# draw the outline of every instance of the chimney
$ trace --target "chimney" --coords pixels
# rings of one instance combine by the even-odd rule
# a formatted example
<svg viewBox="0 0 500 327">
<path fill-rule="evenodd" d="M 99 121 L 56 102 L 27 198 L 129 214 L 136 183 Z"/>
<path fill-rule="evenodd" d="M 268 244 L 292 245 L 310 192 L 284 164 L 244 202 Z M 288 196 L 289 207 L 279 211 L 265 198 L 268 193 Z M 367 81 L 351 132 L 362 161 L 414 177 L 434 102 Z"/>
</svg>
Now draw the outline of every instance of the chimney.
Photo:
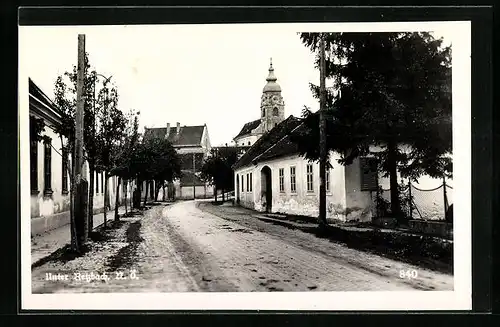
<svg viewBox="0 0 500 327">
<path fill-rule="evenodd" d="M 170 133 L 170 123 L 167 123 L 167 128 L 165 138 L 168 138 Z"/>
<path fill-rule="evenodd" d="M 180 124 L 181 123 L 177 122 L 177 128 L 176 131 L 178 135 L 180 131 Z"/>
</svg>

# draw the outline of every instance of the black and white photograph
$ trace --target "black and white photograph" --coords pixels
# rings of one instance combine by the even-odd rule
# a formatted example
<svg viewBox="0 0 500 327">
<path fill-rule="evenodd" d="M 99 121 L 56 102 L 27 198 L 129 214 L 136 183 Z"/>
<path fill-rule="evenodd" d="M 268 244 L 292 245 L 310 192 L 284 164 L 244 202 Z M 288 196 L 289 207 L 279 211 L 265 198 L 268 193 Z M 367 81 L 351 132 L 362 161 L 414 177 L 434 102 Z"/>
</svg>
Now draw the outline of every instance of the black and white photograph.
<svg viewBox="0 0 500 327">
<path fill-rule="evenodd" d="M 21 302 L 26 309 L 145 309 L 374 310 L 455 310 L 471 308 L 470 45 L 470 22 L 208 24 L 64 26 L 19 26 L 19 102 L 21 182 Z"/>
</svg>

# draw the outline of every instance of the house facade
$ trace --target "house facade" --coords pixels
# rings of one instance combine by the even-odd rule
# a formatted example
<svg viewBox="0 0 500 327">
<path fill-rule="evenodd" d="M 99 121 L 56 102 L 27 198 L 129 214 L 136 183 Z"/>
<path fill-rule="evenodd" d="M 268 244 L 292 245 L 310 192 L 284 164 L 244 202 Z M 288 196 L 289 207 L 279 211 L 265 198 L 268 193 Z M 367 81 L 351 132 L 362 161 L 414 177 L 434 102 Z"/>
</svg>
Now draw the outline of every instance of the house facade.
<svg viewBox="0 0 500 327">
<path fill-rule="evenodd" d="M 299 155 L 297 147 L 290 139 L 290 135 L 300 132 L 304 126 L 301 119 L 291 116 L 257 141 L 240 159 L 234 167 L 235 173 L 235 192 L 236 202 L 242 206 L 263 212 L 281 213 L 312 216 L 317 216 L 319 212 L 319 164 L 305 159 Z M 327 218 L 344 221 L 348 220 L 369 221 L 372 216 L 372 209 L 373 198 L 377 185 L 377 171 L 369 169 L 369 158 L 359 158 L 350 165 L 344 167 L 337 162 L 339 155 L 332 152 L 329 157 L 329 166 L 326 177 Z"/>
<path fill-rule="evenodd" d="M 261 110 L 261 119 L 245 124 L 235 139 L 235 143 L 252 144 L 233 167 L 234 171 L 235 200 L 239 205 L 263 212 L 291 214 L 317 217 L 319 213 L 319 193 L 320 175 L 318 162 L 310 162 L 299 154 L 298 147 L 291 139 L 294 134 L 302 134 L 306 127 L 302 119 L 290 116 L 286 119 L 281 119 L 284 115 L 284 100 L 276 95 L 281 93 L 271 65 L 266 86 L 263 91 Z M 327 219 L 345 221 L 370 221 L 376 214 L 376 199 L 379 186 L 386 190 L 382 197 L 388 199 L 390 195 L 389 188 L 389 179 L 380 175 L 377 170 L 375 157 L 369 156 L 356 158 L 350 165 L 342 166 L 337 162 L 341 155 L 330 151 L 326 175 L 326 187 Z M 417 201 L 421 212 L 440 213 L 439 217 L 443 217 L 444 207 L 443 190 L 433 193 L 422 193 Z M 414 185 L 422 189 L 428 190 L 440 186 L 443 182 L 423 175 Z M 451 188 L 447 194 L 453 193 Z M 403 180 L 398 176 L 399 182 Z"/>
<path fill-rule="evenodd" d="M 37 235 L 70 223 L 70 176 L 67 167 L 72 165 L 69 157 L 66 165 L 63 158 L 63 146 L 66 142 L 66 138 L 57 134 L 57 128 L 61 123 L 61 113 L 52 100 L 29 78 L 29 108 L 30 126 L 35 125 L 37 121 L 43 124 L 42 138 L 38 138 L 30 127 L 30 183 L 31 196 L 30 200 L 31 214 L 31 235 Z M 94 213 L 102 212 L 104 208 L 104 173 L 95 173 Z M 111 207 L 114 207 L 116 191 L 116 177 L 111 177 L 108 182 Z M 84 162 L 83 175 L 89 180 L 88 162 Z M 121 202 L 125 196 L 124 189 L 120 188 L 119 198 Z"/>
<path fill-rule="evenodd" d="M 207 127 L 206 125 L 192 126 L 181 126 L 179 122 L 175 126 L 171 126 L 168 122 L 166 127 L 154 128 L 145 128 L 144 135 L 145 139 L 150 137 L 167 139 L 176 150 L 180 157 L 182 177 L 170 184 L 166 190 L 165 198 L 187 199 L 200 198 L 209 198 L 213 196 L 213 187 L 200 179 L 199 176 L 204 159 L 207 157 L 211 149 L 211 145 Z M 149 193 L 153 199 L 155 185 L 151 182 Z M 158 197 L 163 198 L 163 189 L 160 189 Z M 143 188 L 142 196 L 145 196 L 145 188 Z"/>
</svg>

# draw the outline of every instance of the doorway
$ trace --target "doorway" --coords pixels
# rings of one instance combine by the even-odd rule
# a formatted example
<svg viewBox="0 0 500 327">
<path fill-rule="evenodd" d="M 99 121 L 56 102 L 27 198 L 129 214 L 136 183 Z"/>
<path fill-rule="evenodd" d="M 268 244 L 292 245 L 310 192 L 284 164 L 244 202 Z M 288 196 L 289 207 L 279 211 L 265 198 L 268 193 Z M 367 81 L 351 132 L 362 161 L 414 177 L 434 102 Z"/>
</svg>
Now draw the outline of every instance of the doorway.
<svg viewBox="0 0 500 327">
<path fill-rule="evenodd" d="M 264 166 L 261 171 L 261 193 L 262 199 L 265 203 L 265 211 L 270 213 L 272 210 L 272 181 L 271 170 L 268 166 Z"/>
</svg>

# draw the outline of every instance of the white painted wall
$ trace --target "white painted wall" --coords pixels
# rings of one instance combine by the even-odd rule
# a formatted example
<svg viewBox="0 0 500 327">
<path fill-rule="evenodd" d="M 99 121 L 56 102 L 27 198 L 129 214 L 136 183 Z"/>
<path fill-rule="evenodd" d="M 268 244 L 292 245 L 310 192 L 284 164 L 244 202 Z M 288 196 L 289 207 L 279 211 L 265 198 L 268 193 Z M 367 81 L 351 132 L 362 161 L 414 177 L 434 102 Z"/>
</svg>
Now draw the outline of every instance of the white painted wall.
<svg viewBox="0 0 500 327">
<path fill-rule="evenodd" d="M 236 170 L 235 175 L 240 179 L 238 192 L 240 197 L 240 204 L 245 207 L 252 208 L 258 211 L 264 211 L 261 184 L 262 180 L 261 171 L 264 166 L 271 168 L 272 188 L 273 195 L 272 212 L 311 216 L 316 217 L 319 213 L 319 163 L 313 163 L 313 192 L 308 192 L 307 188 L 306 167 L 309 162 L 301 157 L 295 155 L 288 157 L 257 164 L 256 166 L 246 167 Z M 333 167 L 330 171 L 330 189 L 327 193 L 327 218 L 340 220 L 353 219 L 359 219 L 355 212 L 346 216 L 346 208 L 348 208 L 348 203 L 354 203 L 354 200 L 347 201 L 351 194 L 346 192 L 344 167 L 337 163 L 338 155 L 332 154 L 330 162 Z M 296 192 L 292 194 L 290 184 L 290 167 L 296 166 Z M 284 167 L 284 192 L 279 192 L 279 169 Z M 246 181 L 248 172 L 253 174 L 252 182 L 253 186 L 252 192 L 246 192 Z M 241 190 L 241 176 L 243 175 L 244 191 Z M 364 219 L 368 219 L 372 216 L 368 214 Z M 235 189 L 237 184 L 235 177 Z"/>
<path fill-rule="evenodd" d="M 71 180 L 68 174 L 68 194 L 62 194 L 62 146 L 60 138 L 52 129 L 46 126 L 45 131 L 41 134 L 51 138 L 53 147 L 51 151 L 51 186 L 53 194 L 49 196 L 44 196 L 44 146 L 43 141 L 38 143 L 38 188 L 39 194 L 31 196 L 31 218 L 45 217 L 69 211 L 70 207 L 70 196 L 69 192 Z M 104 206 L 104 192 L 101 191 L 101 174 L 96 173 L 95 178 L 99 178 L 99 191 L 95 192 L 95 184 L 94 187 L 94 210 L 101 210 Z M 108 185 L 111 206 L 114 206 L 115 200 L 116 189 L 117 177 L 110 177 Z M 84 162 L 83 172 L 88 182 L 89 180 L 89 174 L 88 163 Z M 125 198 L 121 186 L 120 199 Z M 128 198 L 131 194 L 129 189 Z"/>
<path fill-rule="evenodd" d="M 261 134 L 248 134 L 235 139 L 236 145 L 241 146 L 248 146 L 250 141 L 250 145 L 253 145 L 261 136 Z"/>
</svg>

